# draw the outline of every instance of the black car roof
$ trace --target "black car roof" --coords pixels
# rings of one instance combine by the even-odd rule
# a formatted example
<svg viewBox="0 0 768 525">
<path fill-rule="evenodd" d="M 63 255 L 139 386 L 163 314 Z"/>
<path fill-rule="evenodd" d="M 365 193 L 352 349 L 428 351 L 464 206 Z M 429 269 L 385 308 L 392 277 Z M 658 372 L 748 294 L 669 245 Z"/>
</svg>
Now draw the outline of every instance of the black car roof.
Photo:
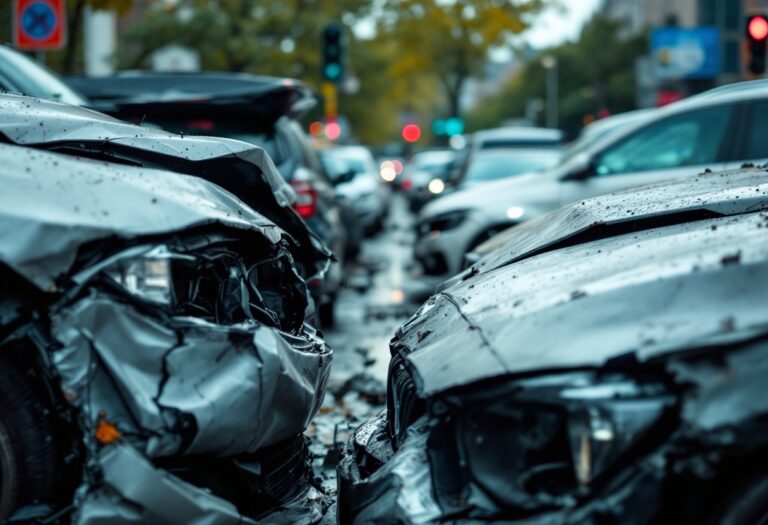
<svg viewBox="0 0 768 525">
<path fill-rule="evenodd" d="M 122 72 L 108 77 L 91 77 L 75 76 L 66 78 L 67 83 L 93 100 L 97 108 L 107 110 L 111 106 L 127 111 L 132 108 L 138 111 L 143 106 L 152 106 L 169 111 L 175 108 L 214 106 L 220 110 L 230 107 L 253 114 L 274 118 L 284 115 L 296 117 L 311 109 L 317 102 L 311 91 L 303 83 L 292 79 L 252 75 L 244 73 L 222 73 L 218 72 L 182 73 Z"/>
</svg>

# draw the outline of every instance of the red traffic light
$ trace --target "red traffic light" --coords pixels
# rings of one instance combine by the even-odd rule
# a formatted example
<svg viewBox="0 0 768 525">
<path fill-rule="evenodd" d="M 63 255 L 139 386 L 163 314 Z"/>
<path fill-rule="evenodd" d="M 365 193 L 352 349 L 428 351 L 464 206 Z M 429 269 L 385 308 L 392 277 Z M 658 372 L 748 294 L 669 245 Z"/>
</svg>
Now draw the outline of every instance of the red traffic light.
<svg viewBox="0 0 768 525">
<path fill-rule="evenodd" d="M 420 127 L 416 124 L 408 124 L 403 127 L 402 132 L 402 136 L 405 141 L 411 143 L 418 141 L 421 135 L 421 131 Z"/>
<path fill-rule="evenodd" d="M 761 40 L 765 39 L 768 34 L 768 21 L 762 16 L 755 16 L 749 20 L 748 25 L 748 33 L 751 38 L 755 40 Z"/>
</svg>

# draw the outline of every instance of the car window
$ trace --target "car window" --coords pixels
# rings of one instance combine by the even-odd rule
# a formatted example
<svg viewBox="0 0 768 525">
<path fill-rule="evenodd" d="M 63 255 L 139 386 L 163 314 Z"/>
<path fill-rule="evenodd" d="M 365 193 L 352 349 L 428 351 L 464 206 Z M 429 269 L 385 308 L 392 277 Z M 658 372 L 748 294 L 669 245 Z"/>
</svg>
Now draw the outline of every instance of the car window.
<svg viewBox="0 0 768 525">
<path fill-rule="evenodd" d="M 717 161 L 733 106 L 727 105 L 684 113 L 651 124 L 640 129 L 606 151 L 595 161 L 597 176 L 604 176 L 643 171 L 655 170 L 710 163 Z"/>
<path fill-rule="evenodd" d="M 556 165 L 561 155 L 555 150 L 546 150 L 530 151 L 523 150 L 494 154 L 479 154 L 474 156 L 469 165 L 464 182 L 469 183 L 490 181 L 530 172 L 537 171 Z"/>
<path fill-rule="evenodd" d="M 768 134 L 768 101 L 756 101 L 750 108 L 750 123 L 745 136 L 745 148 L 743 158 L 738 160 L 749 160 L 764 159 L 768 158 L 768 140 L 765 139 Z"/>
</svg>

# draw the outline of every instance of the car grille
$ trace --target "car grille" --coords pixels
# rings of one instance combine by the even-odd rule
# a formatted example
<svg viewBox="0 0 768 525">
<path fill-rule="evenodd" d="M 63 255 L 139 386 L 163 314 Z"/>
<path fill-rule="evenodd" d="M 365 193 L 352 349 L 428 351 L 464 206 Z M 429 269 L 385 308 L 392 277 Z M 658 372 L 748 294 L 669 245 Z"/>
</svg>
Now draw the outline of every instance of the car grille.
<svg viewBox="0 0 768 525">
<path fill-rule="evenodd" d="M 395 450 L 405 437 L 408 426 L 424 412 L 424 402 L 417 397 L 415 383 L 401 356 L 397 353 L 391 361 L 389 371 L 389 383 L 387 403 L 388 418 L 390 434 Z"/>
</svg>

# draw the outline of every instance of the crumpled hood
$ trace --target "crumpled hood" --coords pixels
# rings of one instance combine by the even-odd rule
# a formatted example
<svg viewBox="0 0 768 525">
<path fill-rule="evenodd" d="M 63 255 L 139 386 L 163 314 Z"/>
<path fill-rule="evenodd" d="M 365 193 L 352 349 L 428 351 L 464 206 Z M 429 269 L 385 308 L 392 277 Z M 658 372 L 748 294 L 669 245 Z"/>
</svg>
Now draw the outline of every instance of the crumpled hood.
<svg viewBox="0 0 768 525">
<path fill-rule="evenodd" d="M 240 141 L 216 137 L 184 136 L 126 123 L 91 110 L 25 96 L 0 94 L 0 136 L 4 136 L 12 143 L 77 155 L 108 159 L 131 164 L 165 169 L 197 176 L 213 182 L 233 192 L 250 206 L 277 224 L 295 239 L 294 257 L 310 275 L 321 276 L 327 269 L 331 256 L 330 252 L 317 237 L 313 235 L 292 208 L 296 195 L 280 174 L 270 157 L 259 147 Z"/>
<path fill-rule="evenodd" d="M 490 214 L 497 212 L 503 216 L 507 208 L 511 206 L 543 206 L 546 210 L 555 207 L 558 201 L 559 185 L 549 177 L 542 174 L 532 173 L 484 183 L 450 193 L 433 201 L 426 206 L 419 216 L 420 220 L 440 214 L 458 210 L 475 208 L 483 210 Z"/>
<path fill-rule="evenodd" d="M 22 147 L 0 144 L 0 260 L 44 290 L 52 290 L 56 279 L 68 271 L 75 259 L 80 246 L 91 241 L 113 237 L 125 239 L 142 236 L 173 233 L 194 226 L 215 223 L 243 230 L 257 230 L 275 243 L 284 232 L 263 216 L 255 212 L 230 193 L 202 179 L 158 170 L 131 167 L 49 153 Z"/>
<path fill-rule="evenodd" d="M 473 274 L 488 272 L 545 250 L 586 239 L 610 236 L 641 229 L 643 224 L 671 224 L 693 219 L 740 214 L 768 208 L 768 171 L 754 168 L 703 174 L 617 192 L 573 203 L 509 229 L 476 249 L 484 257 L 468 269 L 441 285 L 441 290 Z M 496 248 L 486 254 L 486 246 Z"/>
<path fill-rule="evenodd" d="M 247 143 L 230 139 L 199 136 L 182 136 L 156 129 L 137 126 L 85 108 L 19 95 L 3 94 L 0 98 L 0 132 L 16 144 L 25 145 L 73 141 L 108 141 L 119 144 L 195 161 L 242 152 L 255 147 Z"/>
<path fill-rule="evenodd" d="M 420 395 L 427 396 L 455 387 L 499 376 L 549 370 L 601 366 L 607 361 L 632 352 L 640 360 L 677 350 L 736 339 L 745 339 L 768 330 L 768 213 L 764 212 L 698 221 L 591 242 L 537 255 L 467 280 L 432 297 L 392 341 L 393 351 L 404 353 L 413 371 Z"/>
</svg>

